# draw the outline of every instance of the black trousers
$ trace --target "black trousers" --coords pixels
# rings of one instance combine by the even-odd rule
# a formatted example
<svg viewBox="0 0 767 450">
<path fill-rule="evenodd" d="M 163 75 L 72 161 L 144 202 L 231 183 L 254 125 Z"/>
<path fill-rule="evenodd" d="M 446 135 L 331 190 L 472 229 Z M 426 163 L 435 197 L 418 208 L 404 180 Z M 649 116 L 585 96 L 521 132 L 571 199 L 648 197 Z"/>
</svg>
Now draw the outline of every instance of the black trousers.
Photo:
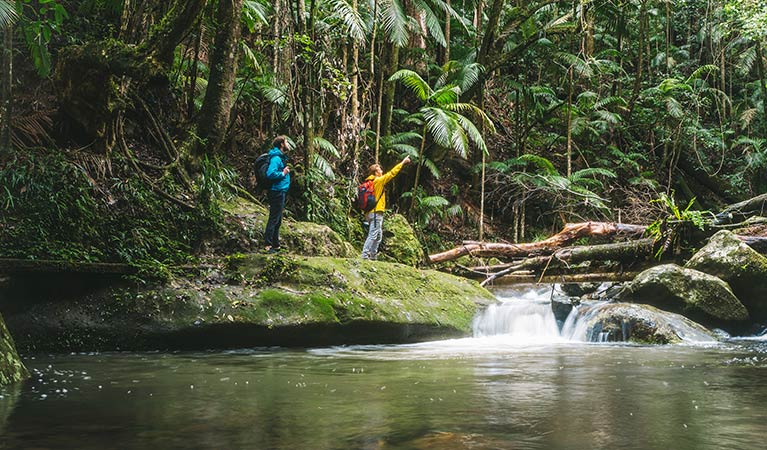
<svg viewBox="0 0 767 450">
<path fill-rule="evenodd" d="M 286 198 L 286 192 L 280 191 L 268 190 L 269 212 L 269 217 L 266 226 L 264 237 L 265 244 L 274 248 L 280 248 L 279 234 Z"/>
</svg>

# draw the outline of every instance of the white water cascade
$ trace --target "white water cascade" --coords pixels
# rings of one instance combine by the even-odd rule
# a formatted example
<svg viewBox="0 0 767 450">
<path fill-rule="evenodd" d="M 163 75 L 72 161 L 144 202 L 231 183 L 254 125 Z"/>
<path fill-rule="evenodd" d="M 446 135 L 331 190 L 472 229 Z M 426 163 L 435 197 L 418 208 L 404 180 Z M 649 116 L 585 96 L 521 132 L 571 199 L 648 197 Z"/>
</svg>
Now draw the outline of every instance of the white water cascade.
<svg viewBox="0 0 767 450">
<path fill-rule="evenodd" d="M 499 303 L 491 305 L 473 320 L 473 337 L 478 338 L 491 338 L 500 339 L 515 344 L 534 344 L 564 342 L 607 342 L 608 334 L 591 328 L 594 318 L 610 303 L 596 301 L 583 303 L 573 308 L 565 320 L 558 325 L 551 302 L 553 292 L 551 286 L 538 287 L 516 288 L 512 290 L 500 290 L 496 292 Z M 711 342 L 714 337 L 690 326 L 681 316 L 661 312 L 663 321 L 676 331 L 677 335 L 689 343 Z M 631 330 L 625 329 L 623 335 L 628 336 Z"/>
</svg>

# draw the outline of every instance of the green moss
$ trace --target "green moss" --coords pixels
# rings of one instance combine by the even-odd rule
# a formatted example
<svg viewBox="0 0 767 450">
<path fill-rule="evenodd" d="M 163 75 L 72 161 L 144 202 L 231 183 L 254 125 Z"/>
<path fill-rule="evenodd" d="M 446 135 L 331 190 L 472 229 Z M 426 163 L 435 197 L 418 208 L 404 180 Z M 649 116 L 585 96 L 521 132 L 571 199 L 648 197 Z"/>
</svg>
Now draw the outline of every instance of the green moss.
<svg viewBox="0 0 767 450">
<path fill-rule="evenodd" d="M 0 386 L 2 386 L 17 382 L 29 377 L 29 373 L 21 361 L 15 347 L 14 342 L 7 329 L 2 316 L 0 314 Z"/>
<path fill-rule="evenodd" d="M 424 251 L 412 228 L 405 218 L 400 213 L 385 217 L 384 224 L 384 238 L 381 248 L 381 259 L 394 261 L 412 266 L 419 266 L 424 260 Z"/>
</svg>

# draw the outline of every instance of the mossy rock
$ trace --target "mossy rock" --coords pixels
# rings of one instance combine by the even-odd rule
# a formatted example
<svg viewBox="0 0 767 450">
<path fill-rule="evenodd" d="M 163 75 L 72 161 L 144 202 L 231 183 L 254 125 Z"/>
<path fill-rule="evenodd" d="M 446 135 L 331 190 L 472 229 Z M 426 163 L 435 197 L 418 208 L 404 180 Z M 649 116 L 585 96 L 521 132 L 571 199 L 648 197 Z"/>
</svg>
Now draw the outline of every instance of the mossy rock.
<svg viewBox="0 0 767 450">
<path fill-rule="evenodd" d="M 710 238 L 709 242 L 688 261 L 684 268 L 697 270 L 719 278 L 726 282 L 740 301 L 745 305 L 753 319 L 763 323 L 767 321 L 767 259 L 763 256 L 741 241 L 730 231 L 723 230 L 718 232 Z"/>
<path fill-rule="evenodd" d="M 629 342 L 641 344 L 667 344 L 680 343 L 687 339 L 707 341 L 715 340 L 712 334 L 704 327 L 680 315 L 662 311 L 651 306 L 625 303 L 612 303 L 595 306 L 593 311 L 586 311 L 588 329 L 586 339 L 590 341 Z"/>
<path fill-rule="evenodd" d="M 29 373 L 21 361 L 15 347 L 13 339 L 10 334 L 1 315 L 0 316 L 0 386 L 2 386 L 17 382 L 29 377 Z"/>
<path fill-rule="evenodd" d="M 240 253 L 255 252 L 261 250 L 264 246 L 263 234 L 268 217 L 268 208 L 261 204 L 249 201 L 242 198 L 237 198 L 221 206 L 225 214 L 223 229 L 220 234 L 209 239 L 205 245 L 207 252 L 212 253 Z M 327 226 L 309 222 L 304 222 L 283 218 L 280 234 L 281 246 L 291 253 L 318 256 L 351 257 L 357 255 L 357 250 L 337 233 Z"/>
<path fill-rule="evenodd" d="M 494 301 L 494 296 L 476 283 L 439 272 L 418 270 L 402 264 L 327 257 L 309 257 L 290 255 L 241 254 L 229 258 L 224 272 L 209 278 L 229 281 L 215 283 L 199 279 L 175 279 L 171 285 L 151 288 L 114 287 L 73 298 L 38 304 L 8 318 L 8 324 L 17 340 L 19 348 L 28 351 L 57 351 L 234 348 L 262 346 L 318 346 L 348 344 L 401 343 L 464 336 L 470 333 L 472 319 L 480 306 Z M 23 304 L 26 299 L 18 298 L 14 303 Z"/>
<path fill-rule="evenodd" d="M 682 314 L 707 326 L 728 328 L 747 320 L 749 315 L 745 307 L 732 292 L 728 284 L 717 277 L 695 270 L 680 267 L 674 264 L 666 264 L 647 269 L 641 273 L 618 294 L 618 301 L 632 301 L 638 303 L 649 304 L 673 312 Z"/>
<path fill-rule="evenodd" d="M 399 214 L 387 214 L 383 222 L 384 237 L 380 249 L 380 254 L 379 258 L 386 261 L 392 261 L 397 262 L 411 266 L 419 266 L 424 260 L 424 251 L 411 226 L 405 217 Z"/>
</svg>

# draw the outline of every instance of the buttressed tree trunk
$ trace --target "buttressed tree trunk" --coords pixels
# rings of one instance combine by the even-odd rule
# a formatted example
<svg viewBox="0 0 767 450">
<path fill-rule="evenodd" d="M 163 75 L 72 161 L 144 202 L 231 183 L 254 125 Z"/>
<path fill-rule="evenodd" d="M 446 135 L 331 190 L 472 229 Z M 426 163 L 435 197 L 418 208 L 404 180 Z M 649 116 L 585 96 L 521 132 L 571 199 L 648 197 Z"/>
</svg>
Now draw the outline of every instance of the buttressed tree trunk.
<svg viewBox="0 0 767 450">
<path fill-rule="evenodd" d="M 192 28 L 206 0 L 175 0 L 164 17 L 152 30 L 149 37 L 139 46 L 129 45 L 122 41 L 111 39 L 66 47 L 60 50 L 54 76 L 54 81 L 61 112 L 79 128 L 83 143 L 94 143 L 93 148 L 108 153 L 115 143 L 114 123 L 121 112 L 132 103 L 125 101 L 126 91 L 121 88 L 129 82 L 134 92 L 140 92 L 149 86 L 167 90 L 167 73 L 172 62 L 175 49 Z"/>
<path fill-rule="evenodd" d="M 242 12 L 243 0 L 220 0 L 216 16 L 217 28 L 212 55 L 210 61 L 210 76 L 198 123 L 198 135 L 206 141 L 203 153 L 212 154 L 217 152 L 223 142 L 229 122 L 233 98 L 233 88 L 237 70 L 238 54 L 238 46 L 240 34 L 240 17 Z"/>
</svg>

